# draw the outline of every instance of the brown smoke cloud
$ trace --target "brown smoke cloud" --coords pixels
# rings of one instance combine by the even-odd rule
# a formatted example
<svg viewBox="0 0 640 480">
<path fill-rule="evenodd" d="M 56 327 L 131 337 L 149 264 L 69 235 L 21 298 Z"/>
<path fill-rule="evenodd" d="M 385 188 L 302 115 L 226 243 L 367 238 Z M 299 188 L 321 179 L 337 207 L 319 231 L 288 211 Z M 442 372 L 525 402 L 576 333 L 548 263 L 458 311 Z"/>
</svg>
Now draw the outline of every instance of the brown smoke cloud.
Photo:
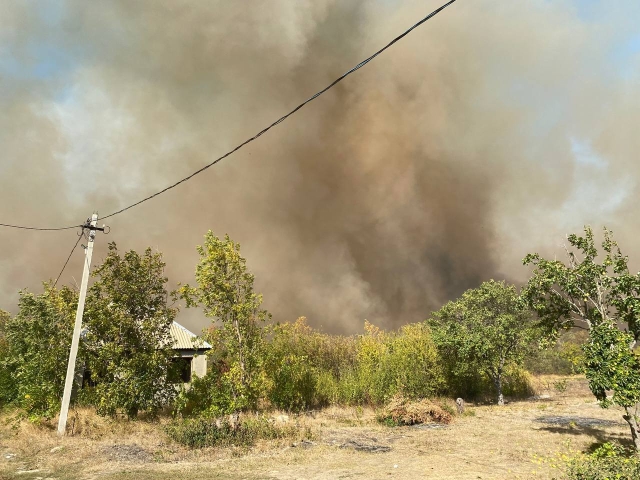
<svg viewBox="0 0 640 480">
<path fill-rule="evenodd" d="M 445 301 L 491 277 L 523 282 L 528 274 L 520 259 L 531 250 L 554 255 L 567 232 L 579 231 L 585 223 L 613 228 L 627 253 L 638 258 L 636 199 L 638 137 L 640 60 L 637 54 L 625 57 L 624 75 L 611 62 L 611 53 L 634 25 L 627 9 L 611 8 L 595 19 L 583 18 L 573 2 L 482 2 L 459 1 L 384 54 L 257 141 L 182 187 L 110 220 L 111 236 L 98 238 L 94 259 L 99 262 L 110 239 L 122 249 L 156 247 L 165 254 L 171 282 L 191 282 L 197 257 L 194 247 L 208 229 L 239 241 L 268 308 L 280 322 L 305 314 L 314 325 L 341 332 L 360 331 L 364 319 L 389 327 L 421 320 Z M 68 2 L 53 23 L 34 3 L 3 3 L 0 51 L 21 63 L 23 69 L 37 68 L 41 45 L 63 54 L 56 62 L 65 66 L 48 75 L 3 75 L 0 81 L 0 221 L 48 226 L 80 222 L 96 208 L 104 215 L 163 187 L 219 156 L 318 90 L 438 5 L 437 1 L 270 1 L 244 2 Z M 17 290 L 56 275 L 76 238 L 73 233 L 32 233 L 0 230 L 0 306 L 14 311 Z M 80 278 L 81 255 L 77 252 L 62 280 L 67 283 Z M 184 323 L 197 330 L 206 324 L 198 312 L 184 312 Z"/>
</svg>

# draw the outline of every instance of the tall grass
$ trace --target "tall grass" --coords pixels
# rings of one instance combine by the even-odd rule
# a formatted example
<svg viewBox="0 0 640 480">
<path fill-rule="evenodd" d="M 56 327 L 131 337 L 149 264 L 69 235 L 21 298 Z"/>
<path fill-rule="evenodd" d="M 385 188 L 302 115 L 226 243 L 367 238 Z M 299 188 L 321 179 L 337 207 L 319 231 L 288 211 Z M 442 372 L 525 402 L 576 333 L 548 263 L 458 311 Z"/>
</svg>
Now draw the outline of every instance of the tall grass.
<svg viewBox="0 0 640 480">
<path fill-rule="evenodd" d="M 365 321 L 363 334 L 347 336 L 326 334 L 309 326 L 302 316 L 296 322 L 279 324 L 268 327 L 261 350 L 262 366 L 262 407 L 296 412 L 333 405 L 381 407 L 397 395 L 410 400 L 442 396 L 463 396 L 467 399 L 493 397 L 493 384 L 479 373 L 474 373 L 472 378 L 461 378 L 453 376 L 449 360 L 440 355 L 426 323 L 408 324 L 395 331 L 385 331 Z M 220 411 L 219 404 L 220 380 L 228 363 L 217 350 L 212 369 L 205 378 L 194 380 L 189 391 L 183 391 L 178 398 L 176 411 L 184 416 L 202 413 L 214 416 Z M 523 370 L 515 368 L 507 372 L 504 389 L 506 395 L 516 397 L 528 395 L 531 391 L 528 375 Z"/>
<path fill-rule="evenodd" d="M 437 354 L 427 326 L 420 324 L 407 325 L 396 332 L 386 332 L 365 321 L 364 335 L 346 336 L 324 334 L 308 326 L 303 317 L 294 322 L 273 327 L 266 349 L 267 398 L 278 408 L 292 410 L 321 407 L 331 404 L 356 405 L 382 405 L 399 392 L 407 398 L 429 397 L 443 391 L 444 381 Z"/>
</svg>

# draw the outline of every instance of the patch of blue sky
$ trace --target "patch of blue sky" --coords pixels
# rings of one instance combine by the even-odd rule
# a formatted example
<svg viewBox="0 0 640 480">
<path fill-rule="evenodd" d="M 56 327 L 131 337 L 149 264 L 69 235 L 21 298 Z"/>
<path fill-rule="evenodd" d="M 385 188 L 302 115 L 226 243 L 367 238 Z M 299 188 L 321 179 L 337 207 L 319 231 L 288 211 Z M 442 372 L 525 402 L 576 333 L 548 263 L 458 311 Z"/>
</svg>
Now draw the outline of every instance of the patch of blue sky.
<svg viewBox="0 0 640 480">
<path fill-rule="evenodd" d="M 578 167 L 574 170 L 571 185 L 571 192 L 557 213 L 560 218 L 579 217 L 586 223 L 606 221 L 615 211 L 623 205 L 635 187 L 635 181 L 627 176 L 621 176 L 612 171 L 609 162 L 595 151 L 588 141 L 574 137 L 570 138 L 573 160 Z"/>
<path fill-rule="evenodd" d="M 19 88 L 24 82 L 33 82 L 42 84 L 50 94 L 53 101 L 62 103 L 68 101 L 71 97 L 73 89 L 73 73 L 77 67 L 81 65 L 82 59 L 82 53 L 78 50 L 72 51 L 58 45 L 35 41 L 30 43 L 20 52 L 8 50 L 0 50 L 0 78 L 4 78 L 0 85 L 0 93 L 10 95 L 12 87 Z"/>
<path fill-rule="evenodd" d="M 581 20 L 590 21 L 594 20 L 598 18 L 603 4 L 603 0 L 574 0 L 574 3 L 576 10 L 578 16 Z"/>
<path fill-rule="evenodd" d="M 77 53 L 56 45 L 38 41 L 31 41 L 22 52 L 14 52 L 10 50 L 4 50 L 0 57 L 0 74 L 18 80 L 45 80 L 60 76 L 74 69 L 78 63 Z"/>
<path fill-rule="evenodd" d="M 638 32 L 632 34 L 621 41 L 612 47 L 609 54 L 609 59 L 615 71 L 623 77 L 631 77 L 638 74 L 640 69 L 640 15 L 639 13 L 638 24 Z"/>
<path fill-rule="evenodd" d="M 591 166 L 601 170 L 608 168 L 608 162 L 594 151 L 589 143 L 589 142 L 572 137 L 570 137 L 571 151 L 575 162 L 580 165 L 587 166 Z"/>
<path fill-rule="evenodd" d="M 635 67 L 632 61 L 640 52 L 640 2 L 636 0 L 618 0 L 614 2 L 610 0 L 573 0 L 578 17 L 587 23 L 613 22 L 616 18 L 623 21 L 618 21 L 619 37 L 611 46 L 608 52 L 608 58 L 612 66 L 617 73 L 624 76 L 629 75 Z"/>
<path fill-rule="evenodd" d="M 41 21 L 46 25 L 51 27 L 55 27 L 59 26 L 66 15 L 67 9 L 67 3 L 61 0 L 32 0 L 31 3 L 33 11 L 35 11 Z"/>
<path fill-rule="evenodd" d="M 29 10 L 37 19 L 40 30 L 18 48 L 13 48 L 7 44 L 4 49 L 0 45 L 0 77 L 4 77 L 3 86 L 10 88 L 11 82 L 41 82 L 45 84 L 51 80 L 62 80 L 62 82 L 51 82 L 53 101 L 65 101 L 71 95 L 71 86 L 67 84 L 70 74 L 82 63 L 86 53 L 81 45 L 77 44 L 70 46 L 59 36 L 66 13 L 67 6 L 65 2 L 60 0 L 32 0 L 27 2 Z"/>
</svg>

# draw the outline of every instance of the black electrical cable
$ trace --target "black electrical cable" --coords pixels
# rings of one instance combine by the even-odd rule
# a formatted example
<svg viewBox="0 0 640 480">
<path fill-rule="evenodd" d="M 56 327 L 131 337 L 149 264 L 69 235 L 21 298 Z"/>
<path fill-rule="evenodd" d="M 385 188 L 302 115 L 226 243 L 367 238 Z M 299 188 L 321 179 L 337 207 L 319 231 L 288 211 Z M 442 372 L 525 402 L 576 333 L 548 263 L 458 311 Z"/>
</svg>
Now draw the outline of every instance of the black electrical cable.
<svg viewBox="0 0 640 480">
<path fill-rule="evenodd" d="M 83 225 L 73 225 L 64 227 L 52 228 L 45 228 L 26 226 L 1 223 L 0 224 L 1 227 L 7 227 L 11 228 L 28 230 L 47 231 L 56 231 L 67 230 L 80 227 Z"/>
<path fill-rule="evenodd" d="M 361 68 L 394 44 L 444 9 L 455 2 L 457 0 L 451 0 L 429 14 L 400 35 L 396 37 L 382 48 L 339 77 L 326 87 L 309 98 L 252 137 L 248 139 L 223 155 L 184 178 L 153 194 L 148 196 L 137 202 L 100 218 L 101 219 L 112 217 L 143 203 L 156 197 L 167 191 L 176 187 L 211 167 L 261 136 L 269 130 L 282 122 L 302 108 L 307 104 L 314 100 L 337 84 L 349 75 Z"/>
<path fill-rule="evenodd" d="M 257 139 L 272 128 L 281 123 L 309 103 L 333 87 L 348 76 L 364 66 L 415 29 L 420 26 L 456 1 L 457 0 L 451 0 L 430 13 L 425 17 L 401 34 L 396 37 L 376 52 L 336 79 L 326 87 L 319 91 L 309 98 L 256 134 L 218 158 L 187 176 L 161 190 L 138 201 L 128 206 L 100 218 L 104 219 L 115 216 L 156 197 L 174 188 L 206 170 L 234 153 L 246 145 Z M 33 230 L 64 230 L 78 227 L 78 225 L 56 228 L 48 228 L 26 227 L 14 225 L 0 224 L 0 226 Z"/>
<path fill-rule="evenodd" d="M 71 257 L 84 235 L 84 229 L 82 235 L 78 235 L 78 238 L 71 251 L 60 272 L 53 285 L 54 289 L 55 288 L 68 263 Z"/>
</svg>

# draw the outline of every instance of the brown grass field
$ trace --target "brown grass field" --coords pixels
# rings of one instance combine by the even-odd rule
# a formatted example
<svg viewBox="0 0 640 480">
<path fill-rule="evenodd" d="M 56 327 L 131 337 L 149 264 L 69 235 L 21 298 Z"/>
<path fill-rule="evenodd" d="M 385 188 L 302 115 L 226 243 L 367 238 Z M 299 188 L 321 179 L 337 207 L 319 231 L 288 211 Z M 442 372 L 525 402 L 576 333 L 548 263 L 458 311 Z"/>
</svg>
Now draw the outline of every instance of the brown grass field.
<svg viewBox="0 0 640 480">
<path fill-rule="evenodd" d="M 12 420 L 10 414 L 4 414 L 0 426 L 0 479 L 174 479 L 178 478 L 231 480 L 278 479 L 538 479 L 562 478 L 563 456 L 591 449 L 605 441 L 618 440 L 626 441 L 629 434 L 619 409 L 601 410 L 588 390 L 584 377 L 570 377 L 567 390 L 561 394 L 553 388 L 554 377 L 545 376 L 534 380 L 538 394 L 545 398 L 510 402 L 504 407 L 485 405 L 468 406 L 467 412 L 446 426 L 387 427 L 376 422 L 374 410 L 355 408 L 329 408 L 313 415 L 291 416 L 289 420 L 312 432 L 312 441 L 283 440 L 263 442 L 249 449 L 223 448 L 188 449 L 174 443 L 164 435 L 161 423 L 114 421 L 100 418 L 87 411 L 78 412 L 73 435 L 61 439 L 56 436 L 54 421 L 45 425 L 34 425 L 27 421 Z"/>
</svg>

